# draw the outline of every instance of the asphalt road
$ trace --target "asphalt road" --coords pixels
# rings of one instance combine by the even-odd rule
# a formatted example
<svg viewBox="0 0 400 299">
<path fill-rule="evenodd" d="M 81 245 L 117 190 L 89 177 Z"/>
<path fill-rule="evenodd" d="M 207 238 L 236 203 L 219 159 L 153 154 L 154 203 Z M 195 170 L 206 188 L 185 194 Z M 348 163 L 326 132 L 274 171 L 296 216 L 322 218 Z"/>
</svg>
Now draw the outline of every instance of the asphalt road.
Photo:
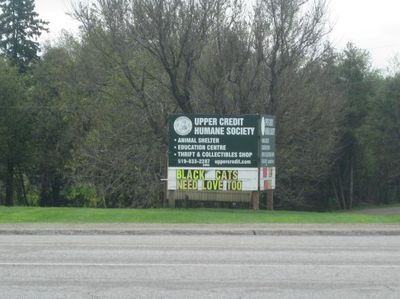
<svg viewBox="0 0 400 299">
<path fill-rule="evenodd" d="M 227 298 L 400 298 L 400 236 L 187 236 L 128 236 L 100 235 L 96 236 L 36 235 L 32 236 L 18 235 L 0 235 L 0 298 Z"/>
</svg>

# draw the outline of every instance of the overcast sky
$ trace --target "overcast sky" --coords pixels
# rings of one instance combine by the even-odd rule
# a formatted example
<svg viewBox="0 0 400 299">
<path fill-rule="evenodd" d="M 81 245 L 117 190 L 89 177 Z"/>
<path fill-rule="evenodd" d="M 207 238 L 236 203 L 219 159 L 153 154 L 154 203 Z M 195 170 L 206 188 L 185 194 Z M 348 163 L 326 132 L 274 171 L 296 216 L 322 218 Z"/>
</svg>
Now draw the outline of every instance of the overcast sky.
<svg viewBox="0 0 400 299">
<path fill-rule="evenodd" d="M 330 22 L 333 28 L 331 35 L 331 39 L 336 48 L 341 49 L 351 40 L 358 48 L 367 49 L 371 55 L 373 66 L 384 70 L 395 55 L 400 53 L 400 0 L 330 0 L 329 7 Z M 71 31 L 76 32 L 79 24 L 68 16 L 66 13 L 71 11 L 71 0 L 36 0 L 36 10 L 42 19 L 49 21 L 50 33 L 44 35 L 42 40 L 55 39 L 63 28 Z"/>
</svg>

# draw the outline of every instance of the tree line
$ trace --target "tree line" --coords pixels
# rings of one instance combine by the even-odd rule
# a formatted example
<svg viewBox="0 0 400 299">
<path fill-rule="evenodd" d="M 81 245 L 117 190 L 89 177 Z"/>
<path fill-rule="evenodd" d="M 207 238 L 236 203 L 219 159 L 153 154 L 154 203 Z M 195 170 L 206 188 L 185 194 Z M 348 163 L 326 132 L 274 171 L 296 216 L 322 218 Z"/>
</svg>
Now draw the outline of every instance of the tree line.
<svg viewBox="0 0 400 299">
<path fill-rule="evenodd" d="M 330 44 L 326 2 L 322 0 L 257 0 L 252 7 L 241 0 L 99 0 L 89 5 L 82 2 L 75 5 L 74 16 L 81 24 L 79 36 L 66 33 L 54 44 L 45 48 L 40 56 L 37 39 L 49 25 L 35 13 L 33 0 L 0 0 L 0 203 L 7 205 L 116 207 L 159 207 L 164 188 L 161 180 L 165 175 L 168 115 L 172 113 L 274 114 L 277 122 L 277 188 L 275 194 L 275 208 L 316 210 L 347 209 L 364 202 L 385 203 L 400 201 L 400 74 L 400 68 L 387 75 L 371 68 L 368 52 L 349 43 L 345 50 L 338 51 Z"/>
</svg>

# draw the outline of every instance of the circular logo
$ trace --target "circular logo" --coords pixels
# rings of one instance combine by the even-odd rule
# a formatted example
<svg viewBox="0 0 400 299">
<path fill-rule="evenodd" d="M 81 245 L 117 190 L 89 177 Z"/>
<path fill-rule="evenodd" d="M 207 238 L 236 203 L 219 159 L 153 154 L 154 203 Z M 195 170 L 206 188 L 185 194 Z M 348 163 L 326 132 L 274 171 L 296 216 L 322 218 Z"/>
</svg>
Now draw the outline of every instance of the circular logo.
<svg viewBox="0 0 400 299">
<path fill-rule="evenodd" d="M 187 135 L 191 132 L 192 128 L 193 127 L 192 122 L 188 117 L 184 116 L 179 116 L 174 122 L 174 129 L 177 134 L 183 136 Z"/>
</svg>

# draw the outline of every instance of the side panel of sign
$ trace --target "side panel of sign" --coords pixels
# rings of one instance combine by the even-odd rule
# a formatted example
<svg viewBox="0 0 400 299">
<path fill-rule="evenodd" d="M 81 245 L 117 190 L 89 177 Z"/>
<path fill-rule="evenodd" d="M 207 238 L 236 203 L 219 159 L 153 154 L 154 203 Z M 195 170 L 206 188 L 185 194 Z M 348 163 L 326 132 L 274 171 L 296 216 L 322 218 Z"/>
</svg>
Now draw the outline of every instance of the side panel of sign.
<svg viewBox="0 0 400 299">
<path fill-rule="evenodd" d="M 260 167 L 274 167 L 275 165 L 275 120 L 274 116 L 262 115 L 260 125 L 261 125 L 260 136 Z"/>
<path fill-rule="evenodd" d="M 182 167 L 168 167 L 168 190 L 203 191 L 254 191 L 258 189 L 258 168 L 216 168 Z"/>
<path fill-rule="evenodd" d="M 275 161 L 275 122 L 275 116 L 263 115 L 260 121 L 260 171 L 259 175 L 260 179 L 259 185 L 260 187 L 260 191 L 269 190 L 275 189 L 275 178 L 276 174 Z"/>
</svg>

